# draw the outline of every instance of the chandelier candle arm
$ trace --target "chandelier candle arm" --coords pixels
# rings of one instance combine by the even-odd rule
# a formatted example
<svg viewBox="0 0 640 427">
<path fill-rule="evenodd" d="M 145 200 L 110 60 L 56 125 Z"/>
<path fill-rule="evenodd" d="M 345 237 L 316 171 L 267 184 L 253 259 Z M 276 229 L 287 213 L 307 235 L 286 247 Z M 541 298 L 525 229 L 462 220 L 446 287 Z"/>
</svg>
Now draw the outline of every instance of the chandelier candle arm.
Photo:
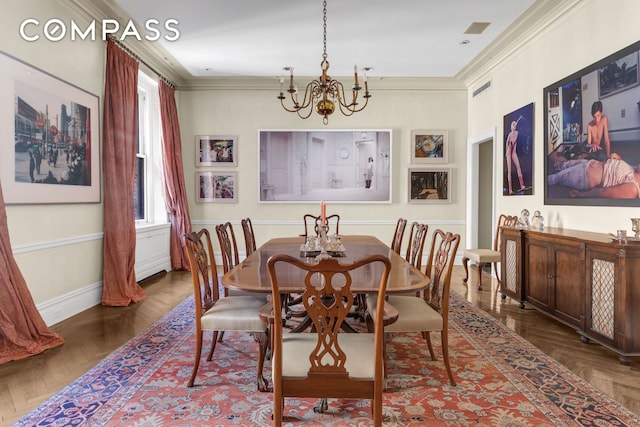
<svg viewBox="0 0 640 427">
<path fill-rule="evenodd" d="M 342 83 L 331 78 L 328 73 L 330 65 L 328 59 L 326 44 L 327 44 L 327 1 L 323 0 L 323 51 L 321 65 L 321 76 L 307 84 L 302 102 L 298 102 L 298 90 L 294 83 L 294 74 L 293 67 L 284 67 L 284 71 L 289 71 L 289 86 L 287 90 L 292 106 L 288 107 L 285 103 L 284 86 L 284 77 L 280 76 L 280 92 L 278 97 L 284 110 L 297 113 L 300 118 L 305 119 L 309 117 L 314 108 L 323 118 L 323 124 L 328 125 L 328 116 L 334 112 L 337 104 L 340 111 L 343 115 L 348 116 L 361 111 L 366 107 L 371 96 L 368 88 L 367 73 L 370 67 L 364 68 L 364 80 L 365 93 L 362 97 L 366 100 L 360 108 L 358 102 L 358 93 L 362 88 L 359 83 L 357 65 L 354 65 L 354 84 L 352 88 L 352 100 L 347 103 Z"/>
</svg>

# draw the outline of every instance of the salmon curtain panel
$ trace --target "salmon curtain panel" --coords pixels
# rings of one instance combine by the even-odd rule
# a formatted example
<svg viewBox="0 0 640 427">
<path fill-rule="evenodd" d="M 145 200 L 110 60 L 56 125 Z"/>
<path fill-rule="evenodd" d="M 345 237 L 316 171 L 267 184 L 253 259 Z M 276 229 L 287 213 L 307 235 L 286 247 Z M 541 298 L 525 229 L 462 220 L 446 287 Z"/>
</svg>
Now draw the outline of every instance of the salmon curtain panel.
<svg viewBox="0 0 640 427">
<path fill-rule="evenodd" d="M 138 62 L 112 41 L 108 39 L 105 80 L 103 131 L 104 236 L 103 249 L 103 287 L 102 304 L 106 306 L 124 306 L 143 300 L 146 296 L 143 289 L 137 284 L 134 272 L 136 235 L 133 205 L 133 195 L 138 132 L 138 102 L 137 97 L 138 75 Z"/>
<path fill-rule="evenodd" d="M 185 186 L 180 131 L 174 89 L 161 80 L 159 84 L 159 98 L 162 126 L 163 142 L 162 146 L 163 154 L 163 169 L 165 181 L 165 200 L 167 212 L 169 213 L 171 225 L 170 242 L 170 248 L 171 264 L 173 269 L 189 270 L 189 263 L 182 240 L 183 234 L 191 232 L 191 223 Z"/>
<path fill-rule="evenodd" d="M 0 185 L 0 364 L 34 355 L 64 343 L 60 336 L 50 331 L 46 325 L 36 307 L 24 278 L 14 258 L 10 242 L 6 210 L 2 190 Z"/>
</svg>

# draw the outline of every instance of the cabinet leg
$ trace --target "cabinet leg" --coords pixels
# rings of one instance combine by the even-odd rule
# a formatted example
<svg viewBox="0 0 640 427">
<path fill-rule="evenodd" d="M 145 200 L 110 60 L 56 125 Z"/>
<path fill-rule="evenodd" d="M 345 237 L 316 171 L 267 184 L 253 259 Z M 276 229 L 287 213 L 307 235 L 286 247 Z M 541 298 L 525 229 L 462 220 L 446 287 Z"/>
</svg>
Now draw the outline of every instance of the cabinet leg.
<svg viewBox="0 0 640 427">
<path fill-rule="evenodd" d="M 619 357 L 619 361 L 621 364 L 626 366 L 630 364 L 630 359 L 627 357 L 623 355 L 620 355 Z"/>
<path fill-rule="evenodd" d="M 519 305 L 520 310 L 521 309 L 524 309 L 525 307 L 525 305 L 523 301 L 521 301 Z"/>
<path fill-rule="evenodd" d="M 580 338 L 582 342 L 586 344 L 590 342 L 590 339 L 587 337 L 583 335 L 581 335 Z"/>
</svg>

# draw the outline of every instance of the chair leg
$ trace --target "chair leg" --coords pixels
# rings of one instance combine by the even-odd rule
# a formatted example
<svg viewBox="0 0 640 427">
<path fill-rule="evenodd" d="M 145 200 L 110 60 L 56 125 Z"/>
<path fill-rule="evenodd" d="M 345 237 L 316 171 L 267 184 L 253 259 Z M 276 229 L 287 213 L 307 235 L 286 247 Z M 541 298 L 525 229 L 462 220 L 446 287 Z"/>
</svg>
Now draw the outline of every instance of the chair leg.
<svg viewBox="0 0 640 427">
<path fill-rule="evenodd" d="M 387 347 L 386 349 L 387 338 L 388 338 L 386 333 L 383 333 L 383 374 L 384 380 L 383 388 L 386 389 L 386 380 L 388 376 L 387 363 Z"/>
<path fill-rule="evenodd" d="M 215 350 L 218 337 L 218 331 L 213 331 L 212 343 L 211 346 L 207 359 L 207 361 L 211 361 Z"/>
<path fill-rule="evenodd" d="M 195 379 L 198 369 L 201 355 L 202 345 L 203 332 L 199 330 L 196 334 L 196 346 L 194 358 L 194 365 L 190 379 L 188 383 L 188 387 L 193 387 Z"/>
<path fill-rule="evenodd" d="M 453 387 L 457 385 L 452 373 L 449 360 L 448 343 L 448 330 L 444 328 L 441 332 L 441 340 L 442 344 L 443 358 L 446 369 L 450 382 Z"/>
<path fill-rule="evenodd" d="M 284 399 L 281 392 L 276 392 L 274 386 L 273 409 L 273 423 L 274 427 L 281 427 L 283 419 Z"/>
<path fill-rule="evenodd" d="M 468 262 L 469 258 L 465 257 L 463 257 L 462 261 L 465 271 L 465 277 L 463 278 L 463 282 L 466 283 L 467 283 L 469 275 L 468 270 Z"/>
<path fill-rule="evenodd" d="M 269 348 L 269 336 L 265 333 L 252 333 L 254 340 L 258 343 L 259 347 L 258 361 L 257 370 L 257 387 L 259 391 L 264 392 L 268 391 L 268 381 L 264 377 L 263 373 L 264 363 L 268 346 Z"/>
<path fill-rule="evenodd" d="M 482 271 L 485 265 L 485 263 L 477 262 L 479 263 L 476 263 L 477 272 L 478 280 L 478 285 L 477 289 L 480 290 L 482 290 Z"/>
<path fill-rule="evenodd" d="M 423 331 L 422 333 L 427 343 L 428 348 L 432 359 L 433 361 L 437 360 L 437 358 L 433 349 L 432 343 L 430 337 L 430 332 L 428 331 Z"/>
<path fill-rule="evenodd" d="M 382 427 L 382 396 L 375 396 L 371 401 L 372 408 L 373 422 L 374 427 Z"/>
<path fill-rule="evenodd" d="M 502 283 L 501 282 L 500 274 L 498 268 L 498 263 L 496 262 L 494 262 L 493 265 L 496 277 L 498 281 L 498 283 Z"/>
</svg>

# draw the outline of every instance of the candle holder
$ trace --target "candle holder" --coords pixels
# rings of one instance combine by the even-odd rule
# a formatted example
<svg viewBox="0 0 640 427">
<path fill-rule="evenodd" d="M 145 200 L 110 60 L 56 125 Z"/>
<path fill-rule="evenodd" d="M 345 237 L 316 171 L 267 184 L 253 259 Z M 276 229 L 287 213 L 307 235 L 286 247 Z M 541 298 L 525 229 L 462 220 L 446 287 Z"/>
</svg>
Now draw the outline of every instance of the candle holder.
<svg viewBox="0 0 640 427">
<path fill-rule="evenodd" d="M 631 218 L 632 225 L 632 229 L 635 233 L 635 238 L 640 238 L 640 218 Z"/>
<path fill-rule="evenodd" d="M 333 257 L 327 253 L 327 245 L 328 243 L 327 238 L 327 234 L 329 229 L 328 225 L 320 225 L 318 228 L 318 236 L 319 242 L 320 254 L 316 256 L 315 260 L 318 261 L 325 259 L 329 259 Z"/>
</svg>

